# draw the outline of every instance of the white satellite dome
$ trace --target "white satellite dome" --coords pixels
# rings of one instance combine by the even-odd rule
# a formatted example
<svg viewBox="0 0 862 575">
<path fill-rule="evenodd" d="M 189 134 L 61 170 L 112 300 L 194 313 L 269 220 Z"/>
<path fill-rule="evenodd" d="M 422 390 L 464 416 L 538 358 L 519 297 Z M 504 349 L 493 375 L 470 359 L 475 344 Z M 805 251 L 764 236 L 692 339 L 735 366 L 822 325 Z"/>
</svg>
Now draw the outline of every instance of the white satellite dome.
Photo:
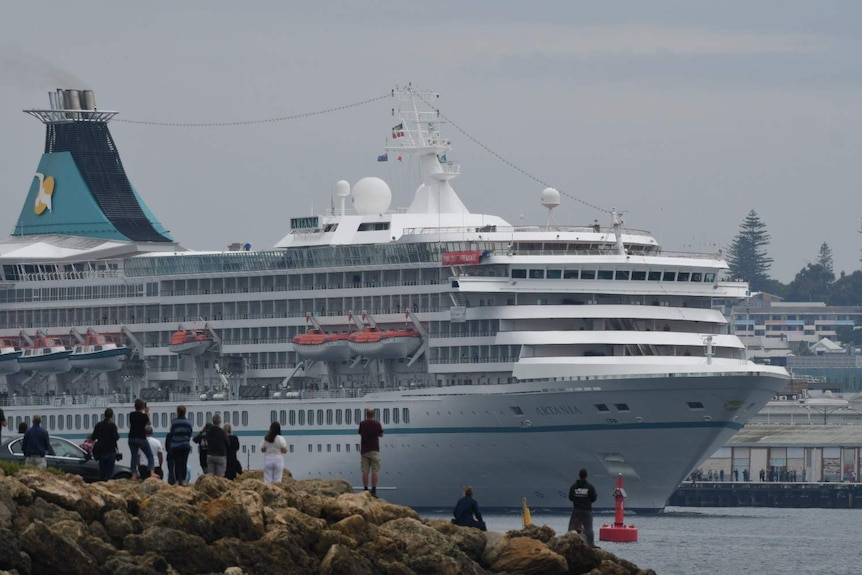
<svg viewBox="0 0 862 575">
<path fill-rule="evenodd" d="M 346 197 L 350 195 L 350 184 L 345 180 L 339 180 L 336 184 L 336 193 L 335 191 L 336 196 L 341 198 Z"/>
<path fill-rule="evenodd" d="M 543 190 L 541 196 L 541 202 L 543 206 L 549 209 L 552 209 L 560 205 L 560 195 L 559 191 L 553 188 L 549 187 Z"/>
<path fill-rule="evenodd" d="M 359 180 L 353 187 L 353 203 L 357 213 L 361 215 L 382 214 L 388 210 L 392 199 L 392 194 L 388 184 L 380 178 L 374 177 L 367 177 Z"/>
</svg>

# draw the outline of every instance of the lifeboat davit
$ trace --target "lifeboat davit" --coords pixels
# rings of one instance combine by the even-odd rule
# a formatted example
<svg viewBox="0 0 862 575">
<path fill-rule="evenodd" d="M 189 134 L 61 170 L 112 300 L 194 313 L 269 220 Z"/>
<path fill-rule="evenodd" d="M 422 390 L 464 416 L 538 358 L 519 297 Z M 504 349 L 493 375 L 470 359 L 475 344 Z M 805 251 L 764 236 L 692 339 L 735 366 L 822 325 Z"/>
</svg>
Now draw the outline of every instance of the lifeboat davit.
<svg viewBox="0 0 862 575">
<path fill-rule="evenodd" d="M 310 359 L 324 361 L 346 361 L 351 357 L 352 353 L 349 343 L 349 334 L 328 334 L 317 328 L 311 328 L 306 333 L 296 335 L 291 339 L 295 350 L 300 356 Z"/>
<path fill-rule="evenodd" d="M 123 363 L 131 354 L 131 350 L 125 346 L 110 340 L 107 336 L 93 332 L 88 331 L 84 343 L 74 345 L 69 359 L 72 367 L 88 369 L 92 371 L 103 372 L 113 371 L 121 369 Z"/>
<path fill-rule="evenodd" d="M 201 330 L 192 329 L 188 330 L 184 329 L 180 329 L 173 333 L 169 345 L 169 351 L 177 354 L 197 356 L 201 355 L 207 351 L 213 342 L 213 338 Z"/>
<path fill-rule="evenodd" d="M 34 338 L 34 344 L 23 348 L 22 354 L 18 359 L 19 369 L 34 371 L 42 373 L 64 373 L 70 371 L 71 367 L 69 359 L 71 350 L 57 338 L 40 335 Z"/>
<path fill-rule="evenodd" d="M 12 374 L 16 373 L 21 369 L 18 360 L 23 351 L 17 343 L 12 339 L 0 339 L 0 375 Z"/>
<path fill-rule="evenodd" d="M 407 357 L 421 346 L 421 335 L 418 331 L 409 329 L 395 330 L 382 330 L 374 326 L 369 326 L 362 330 L 349 335 L 349 346 L 356 354 L 371 358 L 392 359 Z"/>
</svg>

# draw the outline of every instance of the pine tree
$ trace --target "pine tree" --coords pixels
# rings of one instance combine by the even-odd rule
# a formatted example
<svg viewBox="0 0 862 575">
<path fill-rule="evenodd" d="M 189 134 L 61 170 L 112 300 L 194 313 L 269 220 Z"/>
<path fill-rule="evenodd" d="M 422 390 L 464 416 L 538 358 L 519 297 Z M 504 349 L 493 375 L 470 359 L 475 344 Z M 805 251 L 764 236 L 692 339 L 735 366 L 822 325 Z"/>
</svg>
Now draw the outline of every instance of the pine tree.
<svg viewBox="0 0 862 575">
<path fill-rule="evenodd" d="M 832 250 L 825 241 L 820 247 L 820 248 L 816 264 L 821 265 L 831 278 L 829 281 L 834 281 L 835 277 L 834 272 Z"/>
<path fill-rule="evenodd" d="M 769 281 L 769 272 L 773 259 L 768 257 L 766 248 L 769 244 L 770 237 L 766 230 L 766 226 L 760 219 L 755 210 L 751 210 L 740 226 L 740 231 L 734 239 L 729 249 L 728 262 L 731 279 L 748 281 L 751 291 L 762 291 Z"/>
</svg>

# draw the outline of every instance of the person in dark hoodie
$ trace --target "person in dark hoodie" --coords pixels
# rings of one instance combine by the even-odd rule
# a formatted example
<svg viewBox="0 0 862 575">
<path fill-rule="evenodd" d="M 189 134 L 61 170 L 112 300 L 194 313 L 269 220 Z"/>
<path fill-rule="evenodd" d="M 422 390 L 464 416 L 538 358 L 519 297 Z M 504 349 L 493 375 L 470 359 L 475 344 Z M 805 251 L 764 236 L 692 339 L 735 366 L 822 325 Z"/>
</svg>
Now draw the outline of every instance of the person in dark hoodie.
<svg viewBox="0 0 862 575">
<path fill-rule="evenodd" d="M 479 510 L 477 501 L 472 497 L 473 493 L 472 487 L 467 486 L 464 491 L 464 496 L 458 500 L 454 509 L 452 523 L 456 525 L 472 527 L 477 528 L 486 532 L 486 525 Z"/>
<path fill-rule="evenodd" d="M 575 481 L 570 488 L 568 499 L 573 502 L 573 511 L 568 526 L 568 530 L 582 532 L 587 542 L 591 547 L 595 547 L 593 526 L 592 503 L 596 501 L 597 497 L 597 493 L 595 487 L 587 481 L 587 470 L 583 468 L 579 472 L 579 479 Z"/>
</svg>

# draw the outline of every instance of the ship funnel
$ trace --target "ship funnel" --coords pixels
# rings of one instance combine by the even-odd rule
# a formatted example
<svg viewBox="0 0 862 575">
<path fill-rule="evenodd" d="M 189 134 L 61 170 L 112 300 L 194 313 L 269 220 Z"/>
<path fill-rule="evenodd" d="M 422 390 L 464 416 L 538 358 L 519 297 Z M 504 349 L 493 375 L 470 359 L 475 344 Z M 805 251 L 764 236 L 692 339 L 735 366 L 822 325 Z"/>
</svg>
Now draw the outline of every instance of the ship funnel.
<svg viewBox="0 0 862 575">
<path fill-rule="evenodd" d="M 96 110 L 96 104 L 94 92 L 93 90 L 82 90 L 82 109 L 87 110 Z"/>
<path fill-rule="evenodd" d="M 81 104 L 80 91 L 72 89 L 64 90 L 64 109 L 69 110 L 81 110 Z"/>
</svg>

